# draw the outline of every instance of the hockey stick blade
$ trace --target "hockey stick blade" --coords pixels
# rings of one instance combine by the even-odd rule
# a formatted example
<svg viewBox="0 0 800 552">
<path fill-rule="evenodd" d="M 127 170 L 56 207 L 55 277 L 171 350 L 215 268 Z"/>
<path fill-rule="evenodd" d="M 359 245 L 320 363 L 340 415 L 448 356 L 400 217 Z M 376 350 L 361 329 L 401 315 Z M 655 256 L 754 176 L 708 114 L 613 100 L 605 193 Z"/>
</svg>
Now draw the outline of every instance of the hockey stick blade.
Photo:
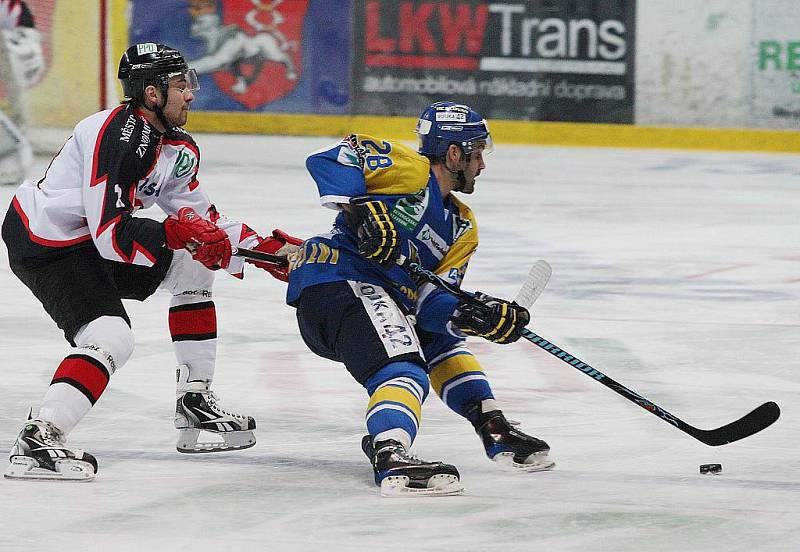
<svg viewBox="0 0 800 552">
<path fill-rule="evenodd" d="M 741 418 L 724 426 L 710 430 L 706 430 L 695 428 L 686 424 L 686 432 L 702 442 L 710 446 L 718 446 L 728 444 L 750 436 L 766 428 L 776 421 L 780 415 L 780 407 L 774 402 L 770 401 L 763 404 Z"/>
<path fill-rule="evenodd" d="M 781 411 L 775 402 L 766 402 L 743 417 L 722 427 L 710 430 L 704 430 L 694 427 L 632 390 L 533 332 L 525 328 L 522 333 L 523 338 L 544 350 L 649 412 L 698 440 L 710 446 L 721 446 L 748 437 L 768 427 L 778 419 Z"/>
<path fill-rule="evenodd" d="M 542 293 L 548 282 L 552 274 L 552 268 L 545 260 L 538 260 L 532 266 L 526 279 L 514 300 L 517 304 L 529 309 Z"/>
<path fill-rule="evenodd" d="M 759 432 L 773 424 L 780 417 L 780 409 L 777 404 L 771 401 L 763 404 L 743 417 L 727 425 L 711 430 L 704 430 L 693 427 L 657 405 L 574 356 L 526 328 L 521 332 L 523 338 L 602 384 L 632 402 L 680 430 L 709 446 L 718 446 L 734 442 Z M 446 290 L 462 300 L 475 304 L 479 303 L 471 294 L 446 281 L 417 263 L 406 260 L 402 264 L 404 269 L 440 288 Z"/>
<path fill-rule="evenodd" d="M 244 248 L 232 247 L 232 255 L 262 262 L 273 264 L 277 266 L 287 266 L 288 262 L 287 257 L 263 252 Z"/>
</svg>

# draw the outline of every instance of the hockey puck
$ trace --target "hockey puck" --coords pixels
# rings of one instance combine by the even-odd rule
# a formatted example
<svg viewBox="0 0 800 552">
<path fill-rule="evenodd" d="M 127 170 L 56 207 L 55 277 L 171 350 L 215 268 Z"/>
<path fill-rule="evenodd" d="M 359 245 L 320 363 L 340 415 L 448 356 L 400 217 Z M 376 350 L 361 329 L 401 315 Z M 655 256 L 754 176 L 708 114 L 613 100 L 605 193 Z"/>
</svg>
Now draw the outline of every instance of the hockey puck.
<svg viewBox="0 0 800 552">
<path fill-rule="evenodd" d="M 722 464 L 704 464 L 699 466 L 700 474 L 720 474 L 722 471 Z"/>
</svg>

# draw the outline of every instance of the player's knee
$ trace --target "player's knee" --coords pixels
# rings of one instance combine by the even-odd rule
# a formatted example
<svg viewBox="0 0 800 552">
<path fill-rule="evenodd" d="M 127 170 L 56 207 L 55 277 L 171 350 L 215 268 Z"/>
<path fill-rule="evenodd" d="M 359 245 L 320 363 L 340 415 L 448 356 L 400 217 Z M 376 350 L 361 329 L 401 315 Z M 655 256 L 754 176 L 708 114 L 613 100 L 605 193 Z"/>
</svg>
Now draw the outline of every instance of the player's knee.
<svg viewBox="0 0 800 552">
<path fill-rule="evenodd" d="M 406 361 L 395 361 L 385 365 L 369 378 L 365 385 L 371 396 L 378 387 L 392 380 L 406 380 L 411 383 L 419 390 L 421 397 L 421 402 L 423 402 L 427 396 L 429 391 L 429 381 L 428 376 L 423 367 L 417 363 Z"/>
<path fill-rule="evenodd" d="M 119 369 L 130 359 L 134 349 L 135 341 L 133 332 L 124 319 L 114 316 L 104 316 L 94 320 L 80 329 L 74 340 L 78 348 L 85 347 L 89 348 L 94 347 L 98 348 L 104 353 L 111 356 L 112 370 Z"/>
</svg>

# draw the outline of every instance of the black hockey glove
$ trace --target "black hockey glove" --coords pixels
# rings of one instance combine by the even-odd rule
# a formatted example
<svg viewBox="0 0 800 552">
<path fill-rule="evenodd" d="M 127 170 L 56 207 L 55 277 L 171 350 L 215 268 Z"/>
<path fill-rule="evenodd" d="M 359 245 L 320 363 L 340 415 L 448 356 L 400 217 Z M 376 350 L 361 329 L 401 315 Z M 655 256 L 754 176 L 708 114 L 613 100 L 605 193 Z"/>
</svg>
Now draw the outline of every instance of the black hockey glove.
<svg viewBox="0 0 800 552">
<path fill-rule="evenodd" d="M 451 320 L 454 325 L 465 334 L 482 337 L 490 341 L 501 344 L 513 343 L 521 337 L 522 331 L 530 320 L 530 315 L 527 309 L 514 302 L 510 302 L 495 298 L 477 291 L 474 296 L 483 305 L 477 305 L 472 302 L 465 301 L 459 304 Z"/>
<path fill-rule="evenodd" d="M 395 264 L 400 255 L 400 241 L 398 232 L 389 214 L 385 202 L 366 197 L 360 197 L 351 199 L 351 210 L 347 216 L 348 224 L 356 234 L 359 252 L 364 258 L 376 261 L 383 266 L 388 268 Z"/>
</svg>

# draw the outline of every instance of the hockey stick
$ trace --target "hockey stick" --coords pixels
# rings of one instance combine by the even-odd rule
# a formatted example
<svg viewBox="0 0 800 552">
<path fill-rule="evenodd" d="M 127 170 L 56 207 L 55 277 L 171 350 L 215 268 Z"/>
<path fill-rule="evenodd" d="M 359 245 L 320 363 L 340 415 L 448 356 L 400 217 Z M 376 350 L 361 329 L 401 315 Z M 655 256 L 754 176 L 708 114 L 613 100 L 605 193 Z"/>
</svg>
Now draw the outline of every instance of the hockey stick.
<svg viewBox="0 0 800 552">
<path fill-rule="evenodd" d="M 542 260 L 538 260 L 531 268 L 527 277 L 517 295 L 515 300 L 519 305 L 530 308 L 545 288 L 552 274 L 552 269 L 546 261 Z M 286 257 L 244 248 L 232 247 L 232 255 L 277 265 L 278 266 L 286 266 L 288 262 Z"/>
<path fill-rule="evenodd" d="M 529 309 L 541 294 L 546 286 L 552 274 L 552 268 L 545 260 L 537 260 L 531 268 L 527 277 L 514 300 L 517 304 L 525 307 Z"/>
<path fill-rule="evenodd" d="M 267 263 L 273 264 L 277 266 L 287 266 L 288 262 L 287 257 L 244 248 L 232 247 L 232 255 Z"/>
<path fill-rule="evenodd" d="M 776 421 L 780 415 L 780 407 L 774 402 L 766 402 L 739 419 L 716 429 L 704 430 L 692 426 L 586 363 L 526 328 L 522 333 L 522 337 L 627 399 L 698 440 L 710 446 L 719 446 L 743 439 L 766 428 Z M 406 270 L 438 287 L 446 290 L 460 299 L 481 306 L 485 306 L 470 294 L 427 270 L 417 263 L 406 261 L 402 264 Z"/>
</svg>

